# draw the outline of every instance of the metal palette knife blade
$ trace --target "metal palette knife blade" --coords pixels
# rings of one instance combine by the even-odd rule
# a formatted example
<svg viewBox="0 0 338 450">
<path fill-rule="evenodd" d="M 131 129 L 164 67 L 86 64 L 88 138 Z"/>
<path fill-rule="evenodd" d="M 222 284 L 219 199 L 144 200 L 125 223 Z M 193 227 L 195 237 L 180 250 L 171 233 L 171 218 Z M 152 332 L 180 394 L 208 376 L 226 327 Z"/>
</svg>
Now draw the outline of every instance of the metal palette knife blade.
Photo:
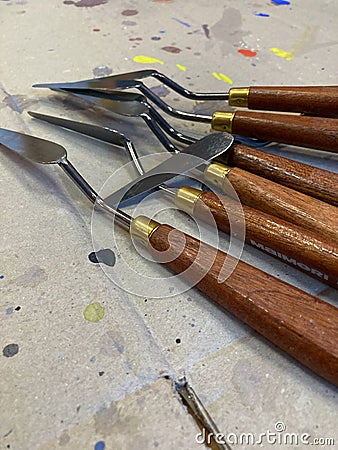
<svg viewBox="0 0 338 450">
<path fill-rule="evenodd" d="M 25 158 L 40 164 L 49 164 L 58 163 L 67 156 L 66 151 L 62 146 L 56 143 L 29 135 L 22 134 L 9 130 L 0 128 L 0 143 L 11 150 Z"/>
<path fill-rule="evenodd" d="M 228 150 L 231 146 L 234 138 L 230 134 L 224 133 L 215 133 L 204 137 L 187 147 L 179 153 L 174 155 L 151 170 L 105 198 L 105 200 L 109 205 L 113 206 L 131 199 L 142 194 L 152 190 L 178 175 L 182 175 L 214 158 Z"/>
</svg>

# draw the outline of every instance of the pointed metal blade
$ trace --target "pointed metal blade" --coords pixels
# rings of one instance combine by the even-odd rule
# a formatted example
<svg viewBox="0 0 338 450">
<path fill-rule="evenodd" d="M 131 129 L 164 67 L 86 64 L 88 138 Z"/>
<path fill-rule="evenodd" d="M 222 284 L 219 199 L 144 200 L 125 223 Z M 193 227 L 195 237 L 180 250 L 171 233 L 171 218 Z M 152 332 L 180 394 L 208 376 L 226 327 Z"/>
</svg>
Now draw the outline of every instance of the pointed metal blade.
<svg viewBox="0 0 338 450">
<path fill-rule="evenodd" d="M 107 98 L 107 94 L 101 91 L 92 89 L 71 89 L 52 88 L 54 91 L 73 95 L 77 97 L 116 113 L 125 116 L 137 117 L 144 113 L 148 113 L 149 108 L 145 102 L 144 104 L 144 97 L 143 95 L 124 92 L 123 93 L 115 92 L 110 92 Z"/>
<path fill-rule="evenodd" d="M 140 84 L 136 80 L 140 79 L 153 76 L 158 71 L 149 69 L 151 70 L 144 70 L 109 76 L 108 77 L 96 78 L 74 82 L 64 83 L 44 83 L 34 84 L 33 87 L 46 88 L 55 88 L 57 89 L 72 88 L 87 89 L 85 88 L 100 89 L 122 89 L 136 87 Z"/>
<path fill-rule="evenodd" d="M 214 133 L 206 136 L 187 147 L 179 153 L 174 155 L 165 161 L 127 185 L 105 198 L 106 203 L 113 206 L 144 193 L 150 191 L 178 175 L 181 175 L 199 166 L 225 152 L 230 148 L 234 140 L 233 136 L 227 133 Z"/>
<path fill-rule="evenodd" d="M 13 151 L 21 156 L 34 162 L 42 164 L 49 164 L 58 163 L 67 156 L 65 148 L 58 144 L 50 141 L 10 130 L 0 128 L 0 144 Z"/>
<path fill-rule="evenodd" d="M 90 124 L 79 122 L 74 121 L 53 116 L 42 114 L 36 112 L 28 111 L 28 114 L 33 117 L 58 126 L 86 135 L 90 137 L 95 138 L 108 143 L 122 147 L 125 147 L 126 141 L 128 140 L 124 135 L 120 133 L 116 130 L 105 127 L 102 127 Z"/>
</svg>

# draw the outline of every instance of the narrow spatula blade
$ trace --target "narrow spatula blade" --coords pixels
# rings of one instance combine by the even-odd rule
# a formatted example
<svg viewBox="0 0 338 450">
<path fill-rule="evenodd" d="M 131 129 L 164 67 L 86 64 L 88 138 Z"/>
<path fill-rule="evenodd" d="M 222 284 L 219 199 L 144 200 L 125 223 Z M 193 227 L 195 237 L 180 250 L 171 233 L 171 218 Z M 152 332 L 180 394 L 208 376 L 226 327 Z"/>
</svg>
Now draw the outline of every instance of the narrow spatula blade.
<svg viewBox="0 0 338 450">
<path fill-rule="evenodd" d="M 4 146 L 25 158 L 37 163 L 44 164 L 49 164 L 58 163 L 67 156 L 65 148 L 58 144 L 44 139 L 6 129 L 0 128 L 0 144 Z"/>
</svg>

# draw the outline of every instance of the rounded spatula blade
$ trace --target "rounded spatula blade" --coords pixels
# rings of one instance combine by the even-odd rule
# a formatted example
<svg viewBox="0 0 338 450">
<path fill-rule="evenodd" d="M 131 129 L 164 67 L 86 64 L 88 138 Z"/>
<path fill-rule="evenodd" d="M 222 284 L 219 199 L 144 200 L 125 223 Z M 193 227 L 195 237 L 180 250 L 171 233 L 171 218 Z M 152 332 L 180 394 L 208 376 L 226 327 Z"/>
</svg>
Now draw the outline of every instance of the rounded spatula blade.
<svg viewBox="0 0 338 450">
<path fill-rule="evenodd" d="M 67 156 L 65 148 L 58 144 L 44 139 L 5 129 L 0 128 L 0 144 L 6 147 L 25 158 L 40 164 L 49 164 L 58 163 Z"/>
</svg>

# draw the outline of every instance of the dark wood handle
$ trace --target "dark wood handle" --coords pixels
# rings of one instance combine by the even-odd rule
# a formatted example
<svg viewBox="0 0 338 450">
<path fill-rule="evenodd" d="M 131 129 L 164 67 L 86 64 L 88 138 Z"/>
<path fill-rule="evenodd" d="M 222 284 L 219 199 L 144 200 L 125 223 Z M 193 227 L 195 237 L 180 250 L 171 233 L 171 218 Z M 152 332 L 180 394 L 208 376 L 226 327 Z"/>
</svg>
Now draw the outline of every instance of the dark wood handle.
<svg viewBox="0 0 338 450">
<path fill-rule="evenodd" d="M 306 164 L 276 155 L 273 155 L 261 150 L 240 144 L 234 144 L 228 152 L 224 156 L 226 159 L 225 163 L 235 166 L 293 189 L 336 206 L 338 206 L 338 174 L 311 166 Z"/>
<path fill-rule="evenodd" d="M 249 87 L 248 104 L 248 108 L 252 109 L 261 110 L 277 111 L 314 114 L 319 116 L 334 115 L 338 115 L 338 86 L 284 86 L 282 87 L 272 86 Z"/>
<path fill-rule="evenodd" d="M 225 281 L 219 282 L 219 276 L 223 266 L 234 262 L 232 258 L 208 245 L 178 231 L 167 225 L 161 225 L 150 236 L 150 245 L 159 252 L 166 251 L 166 257 L 173 254 L 173 260 L 164 264 L 176 273 L 182 273 L 183 277 L 201 276 L 201 280 L 196 284 L 197 288 L 218 304 L 242 321 L 246 323 L 273 343 L 319 375 L 338 385 L 338 309 L 325 302 L 269 275 L 243 262 L 239 261 L 234 271 Z M 184 250 L 180 252 L 183 239 L 185 243 Z M 211 267 L 206 274 L 205 267 Z"/>
<path fill-rule="evenodd" d="M 265 113 L 246 111 L 236 111 L 232 124 L 232 132 L 239 135 L 304 147 L 312 148 L 337 153 L 338 151 L 338 119 L 318 117 L 301 116 L 284 114 Z"/>
<path fill-rule="evenodd" d="M 280 185 L 264 178 L 238 168 L 232 168 L 223 183 L 223 189 L 230 197 L 232 193 L 228 188 L 227 179 L 231 184 L 243 204 L 275 216 L 287 221 L 295 224 L 326 238 L 338 243 L 338 208 L 289 188 Z"/>
<path fill-rule="evenodd" d="M 248 244 L 294 267 L 327 284 L 338 289 L 338 243 L 336 247 L 330 240 L 321 238 L 316 234 L 288 222 L 244 205 L 242 205 L 246 228 L 245 240 Z M 231 223 L 236 224 L 244 218 L 238 202 L 226 197 L 220 197 L 211 192 L 206 192 L 201 195 L 195 205 L 194 215 L 204 220 L 210 221 L 210 215 L 207 211 L 211 211 L 217 225 L 220 230 L 229 234 L 230 230 L 229 213 L 231 218 Z M 230 231 L 236 234 L 236 229 Z"/>
</svg>

